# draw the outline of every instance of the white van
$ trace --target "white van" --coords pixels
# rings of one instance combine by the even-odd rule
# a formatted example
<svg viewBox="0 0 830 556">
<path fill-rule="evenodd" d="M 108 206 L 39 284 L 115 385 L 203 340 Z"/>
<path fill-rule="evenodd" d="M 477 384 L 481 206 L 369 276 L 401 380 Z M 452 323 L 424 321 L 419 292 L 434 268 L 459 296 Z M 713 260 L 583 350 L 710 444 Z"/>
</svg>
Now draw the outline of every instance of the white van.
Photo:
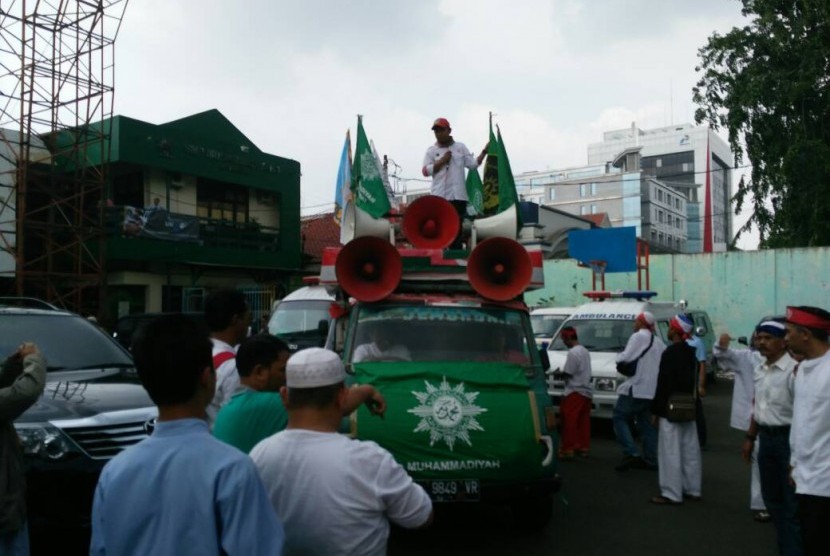
<svg viewBox="0 0 830 556">
<path fill-rule="evenodd" d="M 644 311 L 652 312 L 656 321 L 656 332 L 668 346 L 667 334 L 669 321 L 675 315 L 684 310 L 682 304 L 675 302 L 657 302 L 648 300 L 655 292 L 588 292 L 596 300 L 577 307 L 573 315 L 560 327 L 571 326 L 576 329 L 580 344 L 587 348 L 591 354 L 593 393 L 592 417 L 611 418 L 617 398 L 616 388 L 627 378 L 616 371 L 615 356 L 623 350 L 633 331 L 633 320 Z M 564 366 L 567 353 L 567 348 L 557 333 L 548 349 L 551 372 Z M 557 406 L 561 400 L 564 386 L 563 381 L 555 380 L 550 373 L 548 379 L 548 392 Z"/>
<path fill-rule="evenodd" d="M 318 285 L 312 285 L 303 287 L 291 293 L 282 299 L 276 307 L 268 323 L 268 331 L 287 343 L 291 352 L 310 347 L 323 347 L 326 341 L 331 320 L 329 309 L 336 298 L 322 286 Z"/>
<path fill-rule="evenodd" d="M 530 317 L 532 327 L 537 347 L 542 349 L 546 349 L 563 322 L 568 318 L 576 311 L 576 307 L 546 307 L 531 310 Z"/>
</svg>

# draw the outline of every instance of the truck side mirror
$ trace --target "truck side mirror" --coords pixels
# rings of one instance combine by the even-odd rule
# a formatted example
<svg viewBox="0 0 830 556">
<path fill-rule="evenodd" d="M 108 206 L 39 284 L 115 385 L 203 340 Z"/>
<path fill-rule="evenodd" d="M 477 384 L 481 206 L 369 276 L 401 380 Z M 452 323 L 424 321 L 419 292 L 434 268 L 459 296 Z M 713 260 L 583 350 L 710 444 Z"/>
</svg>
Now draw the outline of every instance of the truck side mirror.
<svg viewBox="0 0 830 556">
<path fill-rule="evenodd" d="M 328 335 L 329 327 L 329 321 L 325 319 L 321 319 L 318 323 L 317 329 L 321 336 L 325 337 Z"/>
</svg>

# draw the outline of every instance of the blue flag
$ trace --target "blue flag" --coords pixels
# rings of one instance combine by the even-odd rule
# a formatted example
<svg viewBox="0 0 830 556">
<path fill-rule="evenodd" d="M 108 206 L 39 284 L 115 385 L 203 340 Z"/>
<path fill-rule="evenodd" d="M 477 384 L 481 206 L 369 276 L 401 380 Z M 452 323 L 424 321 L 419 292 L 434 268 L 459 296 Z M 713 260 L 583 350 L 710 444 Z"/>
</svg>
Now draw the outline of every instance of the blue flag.
<svg viewBox="0 0 830 556">
<path fill-rule="evenodd" d="M 338 171 L 336 185 L 334 207 L 334 219 L 337 224 L 341 226 L 343 212 L 347 204 L 351 198 L 351 168 L 352 162 L 350 138 L 350 131 L 347 130 L 345 141 L 341 155 Z"/>
</svg>

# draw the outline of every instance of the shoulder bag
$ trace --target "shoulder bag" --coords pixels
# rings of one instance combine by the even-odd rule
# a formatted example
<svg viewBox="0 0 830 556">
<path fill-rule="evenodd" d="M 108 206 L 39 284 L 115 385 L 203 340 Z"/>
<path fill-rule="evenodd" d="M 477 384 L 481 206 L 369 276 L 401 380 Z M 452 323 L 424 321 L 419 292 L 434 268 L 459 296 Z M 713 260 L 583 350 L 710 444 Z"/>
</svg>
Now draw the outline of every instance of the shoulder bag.
<svg viewBox="0 0 830 556">
<path fill-rule="evenodd" d="M 650 342 L 646 349 L 634 360 L 627 362 L 618 362 L 616 365 L 617 372 L 627 377 L 632 377 L 636 373 L 638 362 L 652 346 L 654 339 L 654 334 L 652 333 Z"/>
<path fill-rule="evenodd" d="M 671 422 L 686 422 L 695 421 L 696 417 L 696 403 L 697 381 L 697 368 L 695 365 L 694 370 L 695 377 L 693 384 L 692 392 L 674 393 L 669 396 L 667 404 L 666 419 Z"/>
</svg>

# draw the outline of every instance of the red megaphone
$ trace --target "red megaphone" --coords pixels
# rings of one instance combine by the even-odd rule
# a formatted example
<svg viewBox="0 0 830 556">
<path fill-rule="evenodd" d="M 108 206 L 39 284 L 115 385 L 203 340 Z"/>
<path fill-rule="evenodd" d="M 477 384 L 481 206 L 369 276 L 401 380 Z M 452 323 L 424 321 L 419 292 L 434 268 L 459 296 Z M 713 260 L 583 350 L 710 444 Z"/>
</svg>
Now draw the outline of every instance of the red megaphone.
<svg viewBox="0 0 830 556">
<path fill-rule="evenodd" d="M 449 246 L 457 236 L 460 222 L 458 213 L 450 202 L 438 196 L 430 195 L 415 199 L 405 211 L 401 227 L 403 233 L 412 245 L 418 248 L 443 249 Z"/>
<path fill-rule="evenodd" d="M 501 237 L 494 237 L 485 240 L 477 245 L 469 257 L 467 267 L 467 275 L 472 286 L 481 296 L 498 301 L 506 301 L 514 298 L 525 290 L 532 277 L 532 264 L 526 249 L 519 243 L 512 239 Z"/>
<path fill-rule="evenodd" d="M 337 257 L 335 265 L 335 271 L 338 282 L 348 294 L 361 301 L 371 302 L 380 300 L 386 297 L 396 289 L 402 276 L 402 261 L 399 253 L 388 241 L 375 237 L 366 236 L 354 239 L 341 249 Z"/>
</svg>

